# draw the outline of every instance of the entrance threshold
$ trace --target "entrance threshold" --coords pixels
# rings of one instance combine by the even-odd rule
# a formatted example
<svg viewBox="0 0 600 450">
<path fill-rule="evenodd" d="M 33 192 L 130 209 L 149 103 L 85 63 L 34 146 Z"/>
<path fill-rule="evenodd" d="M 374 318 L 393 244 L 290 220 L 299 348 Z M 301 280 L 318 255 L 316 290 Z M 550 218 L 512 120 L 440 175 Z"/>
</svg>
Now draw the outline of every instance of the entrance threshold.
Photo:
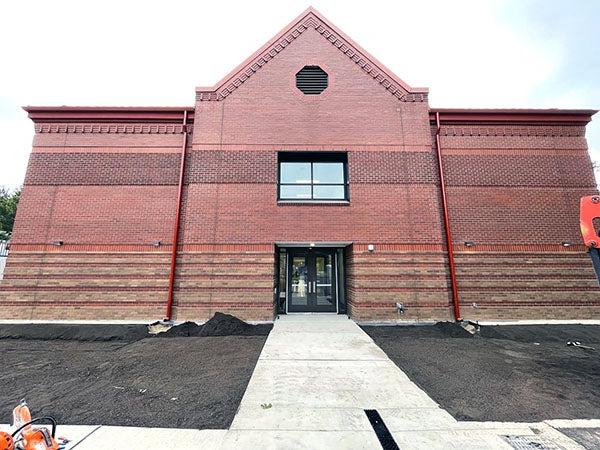
<svg viewBox="0 0 600 450">
<path fill-rule="evenodd" d="M 343 315 L 345 314 L 340 314 L 336 312 L 289 312 L 285 315 L 308 315 L 306 316 L 312 315 L 316 315 L 320 316 L 325 315 Z"/>
</svg>

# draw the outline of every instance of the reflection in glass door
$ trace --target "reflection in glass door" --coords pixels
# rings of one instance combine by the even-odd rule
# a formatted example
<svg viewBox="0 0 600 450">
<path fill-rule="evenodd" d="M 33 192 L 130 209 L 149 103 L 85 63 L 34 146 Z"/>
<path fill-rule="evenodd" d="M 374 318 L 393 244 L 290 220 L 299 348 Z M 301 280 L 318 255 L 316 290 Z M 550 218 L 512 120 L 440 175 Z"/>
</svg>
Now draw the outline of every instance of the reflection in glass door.
<svg viewBox="0 0 600 450">
<path fill-rule="evenodd" d="M 289 251 L 288 280 L 288 312 L 337 312 L 336 279 L 336 260 L 334 251 L 323 249 L 295 249 Z"/>
<path fill-rule="evenodd" d="M 316 298 L 316 304 L 319 306 L 335 306 L 333 303 L 333 272 L 334 258 L 332 254 L 328 254 L 326 255 L 316 255 L 315 258 L 316 280 L 315 286 Z"/>
<path fill-rule="evenodd" d="M 290 282 L 290 306 L 299 307 L 308 307 L 308 273 L 306 261 L 306 256 L 293 256 L 291 259 Z"/>
</svg>

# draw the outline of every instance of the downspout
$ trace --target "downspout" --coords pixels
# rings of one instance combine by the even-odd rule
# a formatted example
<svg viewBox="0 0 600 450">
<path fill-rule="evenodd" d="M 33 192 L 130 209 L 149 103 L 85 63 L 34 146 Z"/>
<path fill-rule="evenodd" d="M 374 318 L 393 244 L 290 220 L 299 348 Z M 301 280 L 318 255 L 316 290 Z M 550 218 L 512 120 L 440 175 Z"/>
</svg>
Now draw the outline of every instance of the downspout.
<svg viewBox="0 0 600 450">
<path fill-rule="evenodd" d="M 188 110 L 183 110 L 183 124 L 182 128 L 183 134 L 181 154 L 177 200 L 175 221 L 173 230 L 172 245 L 169 280 L 168 295 L 166 310 L 165 321 L 170 321 L 172 316 L 173 295 L 175 278 L 179 233 L 180 229 L 182 196 L 183 188 L 186 153 L 187 139 L 187 118 Z"/>
<path fill-rule="evenodd" d="M 454 316 L 456 321 L 462 321 L 460 310 L 459 296 L 456 278 L 455 265 L 451 231 L 446 190 L 443 165 L 442 152 L 440 141 L 440 131 L 441 127 L 440 122 L 440 116 L 439 112 L 435 112 L 436 124 L 436 148 L 437 152 L 440 186 L 442 201 L 446 241 L 451 285 L 453 306 L 454 308 Z"/>
</svg>

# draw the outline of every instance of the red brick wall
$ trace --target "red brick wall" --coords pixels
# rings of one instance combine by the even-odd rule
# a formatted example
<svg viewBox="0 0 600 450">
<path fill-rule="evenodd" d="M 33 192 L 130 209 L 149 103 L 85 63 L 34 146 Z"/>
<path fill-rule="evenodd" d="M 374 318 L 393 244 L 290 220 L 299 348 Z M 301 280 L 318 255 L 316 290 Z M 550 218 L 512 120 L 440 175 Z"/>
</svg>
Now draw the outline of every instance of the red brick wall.
<svg viewBox="0 0 600 450">
<path fill-rule="evenodd" d="M 452 313 L 435 149 L 426 96 L 421 94 L 399 99 L 388 82 L 316 28 L 308 27 L 266 63 L 251 63 L 252 75 L 231 83 L 234 87 L 218 101 L 198 91 L 188 149 L 176 283 L 174 319 L 205 320 L 216 311 L 230 312 L 247 319 L 269 320 L 273 313 L 274 241 L 347 241 L 355 243 L 346 251 L 348 312 L 358 320 L 451 319 Z M 164 314 L 182 135 L 181 126 L 165 122 L 93 122 L 61 119 L 37 120 L 34 147 L 17 216 L 12 250 L 2 288 L 2 318 L 160 318 Z M 578 197 L 596 192 L 582 124 L 442 122 L 441 137 L 463 313 L 466 318 L 580 318 L 599 317 L 600 297 L 591 266 L 581 246 L 561 247 L 562 240 L 580 244 L 577 216 Z M 277 204 L 277 151 L 347 151 L 351 199 L 348 205 Z M 323 94 L 309 97 L 296 90 L 293 75 L 305 65 L 319 65 L 328 72 L 330 84 Z M 394 305 L 403 302 L 406 314 L 399 316 Z M 464 241 L 475 241 L 475 247 L 463 247 Z M 367 244 L 375 244 L 375 252 L 367 252 Z M 63 240 L 61 248 L 50 243 Z"/>
<path fill-rule="evenodd" d="M 166 125 L 126 124 L 117 129 L 114 124 L 36 124 L 36 134 L 17 214 L 5 276 L 0 286 L 2 293 L 2 318 L 53 319 L 149 319 L 163 316 L 167 289 L 170 246 L 177 189 L 181 127 Z M 158 240 L 168 245 L 158 247 L 151 245 Z M 62 240 L 63 246 L 51 245 Z"/>
<path fill-rule="evenodd" d="M 397 146 L 414 149 L 427 150 L 430 145 L 428 117 L 428 106 L 426 102 L 400 102 L 375 79 L 314 29 L 309 28 L 241 85 L 222 102 L 200 101 L 196 103 L 197 125 L 193 141 L 194 145 L 230 146 L 241 144 L 243 151 L 263 150 L 265 145 L 284 146 L 323 146 L 340 149 L 351 145 L 370 148 Z M 306 65 L 320 65 L 329 75 L 329 87 L 320 95 L 304 95 L 295 86 L 295 74 Z"/>
</svg>

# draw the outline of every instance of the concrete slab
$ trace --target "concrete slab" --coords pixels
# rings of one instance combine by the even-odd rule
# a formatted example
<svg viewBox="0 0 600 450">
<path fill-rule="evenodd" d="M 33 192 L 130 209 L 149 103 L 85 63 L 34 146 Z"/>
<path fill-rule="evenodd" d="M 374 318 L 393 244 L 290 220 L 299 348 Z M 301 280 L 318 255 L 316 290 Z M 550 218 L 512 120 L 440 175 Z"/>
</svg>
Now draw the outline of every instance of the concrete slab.
<svg viewBox="0 0 600 450">
<path fill-rule="evenodd" d="M 180 450 L 194 449 L 215 450 L 222 448 L 223 440 L 227 430 L 209 430 L 146 428 L 102 426 L 78 445 L 75 450 L 124 449 L 163 450 L 173 448 Z"/>
<path fill-rule="evenodd" d="M 374 432 L 370 431 L 272 431 L 230 430 L 224 438 L 221 449 L 229 450 L 276 449 L 281 450 L 286 449 L 328 450 L 332 449 L 357 450 L 369 450 L 382 448 Z"/>
<path fill-rule="evenodd" d="M 400 448 L 408 448 L 416 450 L 446 450 L 450 449 L 463 450 L 515 450 L 509 444 L 498 435 L 490 432 L 476 431 L 446 430 L 440 430 L 436 431 L 414 431 L 392 432 L 393 437 Z"/>
<path fill-rule="evenodd" d="M 347 360 L 386 360 L 388 356 L 378 347 L 373 345 L 368 336 L 351 332 L 337 333 L 331 332 L 279 331 L 277 340 L 267 341 L 263 349 L 262 358 L 267 359 Z M 309 345 L 302 345 L 305 341 Z"/>
<path fill-rule="evenodd" d="M 319 408 L 296 405 L 282 405 L 277 403 L 266 409 L 259 405 L 245 407 L 240 409 L 232 424 L 230 429 L 245 430 L 270 430 L 281 431 L 285 430 L 298 431 L 368 431 L 372 432 L 372 427 L 362 408 Z"/>
<path fill-rule="evenodd" d="M 362 408 L 366 409 L 419 407 L 428 408 L 438 408 L 437 404 L 413 383 L 396 367 L 381 361 L 340 361 L 288 360 L 259 360 L 242 401 L 240 408 L 265 403 L 321 408 Z"/>
<path fill-rule="evenodd" d="M 377 410 L 390 432 L 392 431 L 442 430 L 456 428 L 458 422 L 448 413 L 444 410 L 440 408 L 401 408 L 389 409 L 381 408 Z"/>
</svg>

